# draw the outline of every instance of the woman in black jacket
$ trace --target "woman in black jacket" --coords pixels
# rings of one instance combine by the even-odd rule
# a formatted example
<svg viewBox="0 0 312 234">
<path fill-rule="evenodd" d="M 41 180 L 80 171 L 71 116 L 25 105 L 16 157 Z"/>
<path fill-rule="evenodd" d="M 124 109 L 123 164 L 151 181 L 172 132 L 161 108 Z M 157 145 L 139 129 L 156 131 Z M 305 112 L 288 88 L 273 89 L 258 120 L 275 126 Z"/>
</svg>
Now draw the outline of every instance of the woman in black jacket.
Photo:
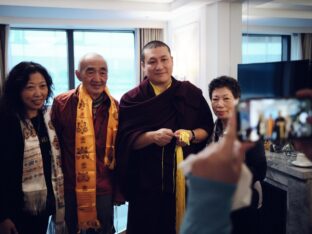
<svg viewBox="0 0 312 234">
<path fill-rule="evenodd" d="M 21 62 L 11 70 L 5 82 L 4 91 L 0 104 L 0 147 L 1 151 L 0 158 L 0 234 L 7 234 L 15 233 L 24 234 L 42 234 L 46 232 L 50 215 L 53 215 L 53 219 L 55 226 L 55 232 L 59 233 L 64 223 L 63 175 L 61 170 L 60 153 L 57 138 L 53 127 L 51 124 L 49 112 L 46 107 L 47 101 L 52 95 L 52 80 L 46 69 L 39 64 L 32 62 Z"/>
<path fill-rule="evenodd" d="M 252 197 L 251 206 L 237 210 L 231 213 L 232 225 L 232 234 L 252 234 L 259 233 L 260 224 L 259 223 L 258 210 L 262 205 L 262 193 L 261 182 L 265 179 L 267 165 L 263 143 L 262 141 L 258 141 L 255 146 L 246 152 L 245 158 L 245 162 L 253 177 L 252 184 Z M 230 116 L 235 113 L 235 107 L 240 97 L 240 88 L 238 82 L 234 78 L 226 76 L 222 76 L 214 79 L 209 85 L 209 96 L 211 100 L 213 111 L 217 117 L 213 133 L 210 142 L 217 142 L 224 134 L 225 129 Z"/>
</svg>

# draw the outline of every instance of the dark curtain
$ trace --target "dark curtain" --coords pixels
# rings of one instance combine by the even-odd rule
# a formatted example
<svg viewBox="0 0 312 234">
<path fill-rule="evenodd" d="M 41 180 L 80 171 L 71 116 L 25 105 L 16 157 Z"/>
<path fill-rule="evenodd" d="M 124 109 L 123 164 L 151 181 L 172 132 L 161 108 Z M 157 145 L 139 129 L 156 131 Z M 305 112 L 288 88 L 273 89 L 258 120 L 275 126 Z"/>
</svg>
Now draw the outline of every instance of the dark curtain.
<svg viewBox="0 0 312 234">
<path fill-rule="evenodd" d="M 304 33 L 306 34 L 301 34 L 302 54 L 302 59 L 310 59 L 308 60 L 312 61 L 312 33 Z"/>
<path fill-rule="evenodd" d="M 2 94 L 4 81 L 5 81 L 6 71 L 7 62 L 7 58 L 6 53 L 7 55 L 7 51 L 8 27 L 9 29 L 8 25 L 6 25 L 0 24 L 0 95 Z"/>
</svg>

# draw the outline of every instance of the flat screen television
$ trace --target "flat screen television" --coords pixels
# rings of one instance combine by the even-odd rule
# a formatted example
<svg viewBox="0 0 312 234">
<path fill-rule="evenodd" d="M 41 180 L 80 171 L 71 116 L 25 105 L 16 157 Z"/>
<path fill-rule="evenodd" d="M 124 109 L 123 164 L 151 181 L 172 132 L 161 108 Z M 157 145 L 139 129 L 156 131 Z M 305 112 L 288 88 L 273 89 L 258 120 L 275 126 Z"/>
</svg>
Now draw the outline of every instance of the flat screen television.
<svg viewBox="0 0 312 234">
<path fill-rule="evenodd" d="M 298 60 L 294 61 L 273 62 L 265 63 L 241 64 L 238 65 L 238 73 L 237 77 L 241 88 L 242 94 L 243 99 L 247 98 L 258 97 L 274 97 L 293 96 L 297 90 L 304 88 L 312 88 L 312 78 L 311 65 L 308 60 Z"/>
</svg>

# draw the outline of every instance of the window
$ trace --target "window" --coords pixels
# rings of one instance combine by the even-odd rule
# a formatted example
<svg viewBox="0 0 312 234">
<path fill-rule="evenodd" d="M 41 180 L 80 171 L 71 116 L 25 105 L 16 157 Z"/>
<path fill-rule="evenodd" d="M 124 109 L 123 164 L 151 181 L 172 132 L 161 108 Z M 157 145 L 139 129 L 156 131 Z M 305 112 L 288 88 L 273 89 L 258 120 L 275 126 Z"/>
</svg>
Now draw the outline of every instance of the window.
<svg viewBox="0 0 312 234">
<path fill-rule="evenodd" d="M 54 85 L 54 96 L 78 86 L 79 82 L 75 77 L 74 71 L 78 66 L 79 60 L 82 55 L 88 52 L 96 52 L 102 55 L 106 60 L 108 64 L 108 86 L 112 95 L 119 100 L 123 94 L 139 83 L 136 77 L 136 71 L 135 38 L 134 31 L 100 31 L 66 30 L 24 29 L 14 28 L 10 30 L 9 47 L 9 70 L 18 63 L 25 60 L 39 63 L 46 67 L 52 77 Z"/>
<path fill-rule="evenodd" d="M 53 78 L 54 88 L 54 94 L 58 94 L 66 91 L 69 89 L 68 80 L 68 71 L 67 60 L 68 62 L 66 32 L 61 30 L 37 30 L 15 29 L 11 29 L 9 41 L 9 70 L 21 61 L 31 61 L 39 63 L 45 67 Z"/>
<path fill-rule="evenodd" d="M 73 36 L 74 40 L 75 68 L 77 68 L 81 56 L 88 52 L 96 52 L 104 56 L 108 64 L 108 86 L 113 96 L 119 100 L 123 94 L 136 85 L 135 59 L 134 42 L 134 32 L 109 32 L 75 31 Z M 78 79 L 75 79 L 75 85 L 76 87 L 79 83 Z"/>
<path fill-rule="evenodd" d="M 242 38 L 242 63 L 251 63 L 268 62 L 285 61 L 289 60 L 290 54 L 290 36 L 272 35 L 268 35 L 244 34 Z"/>
</svg>

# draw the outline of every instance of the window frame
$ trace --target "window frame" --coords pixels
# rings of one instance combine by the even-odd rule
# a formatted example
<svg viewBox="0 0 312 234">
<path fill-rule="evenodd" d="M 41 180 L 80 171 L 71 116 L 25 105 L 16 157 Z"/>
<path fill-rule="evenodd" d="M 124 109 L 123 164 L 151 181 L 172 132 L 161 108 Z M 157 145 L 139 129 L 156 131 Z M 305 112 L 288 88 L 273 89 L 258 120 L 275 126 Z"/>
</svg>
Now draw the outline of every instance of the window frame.
<svg viewBox="0 0 312 234">
<path fill-rule="evenodd" d="M 136 42 L 137 34 L 137 30 L 133 29 L 99 29 L 87 29 L 79 28 L 75 29 L 61 28 L 46 28 L 20 27 L 16 27 L 12 26 L 9 30 L 22 30 L 43 31 L 60 31 L 65 32 L 67 41 L 67 58 L 68 80 L 68 90 L 74 89 L 75 87 L 75 73 L 76 67 L 75 69 L 74 40 L 74 32 L 112 32 L 129 33 L 133 33 L 134 39 L 135 65 L 137 62 L 137 54 L 139 53 Z M 137 75 L 138 73 L 136 65 L 135 67 L 135 71 L 136 75 L 135 80 L 136 84 L 139 84 L 139 80 Z"/>
<path fill-rule="evenodd" d="M 243 33 L 242 36 L 242 44 L 243 42 L 243 38 L 244 36 L 251 37 L 281 37 L 281 56 L 280 61 L 290 61 L 291 57 L 291 37 L 290 35 L 274 34 L 265 34 L 247 33 Z M 244 61 L 243 58 L 243 50 L 242 53 L 242 61 Z M 268 61 L 264 61 L 262 62 L 266 62 Z"/>
</svg>

